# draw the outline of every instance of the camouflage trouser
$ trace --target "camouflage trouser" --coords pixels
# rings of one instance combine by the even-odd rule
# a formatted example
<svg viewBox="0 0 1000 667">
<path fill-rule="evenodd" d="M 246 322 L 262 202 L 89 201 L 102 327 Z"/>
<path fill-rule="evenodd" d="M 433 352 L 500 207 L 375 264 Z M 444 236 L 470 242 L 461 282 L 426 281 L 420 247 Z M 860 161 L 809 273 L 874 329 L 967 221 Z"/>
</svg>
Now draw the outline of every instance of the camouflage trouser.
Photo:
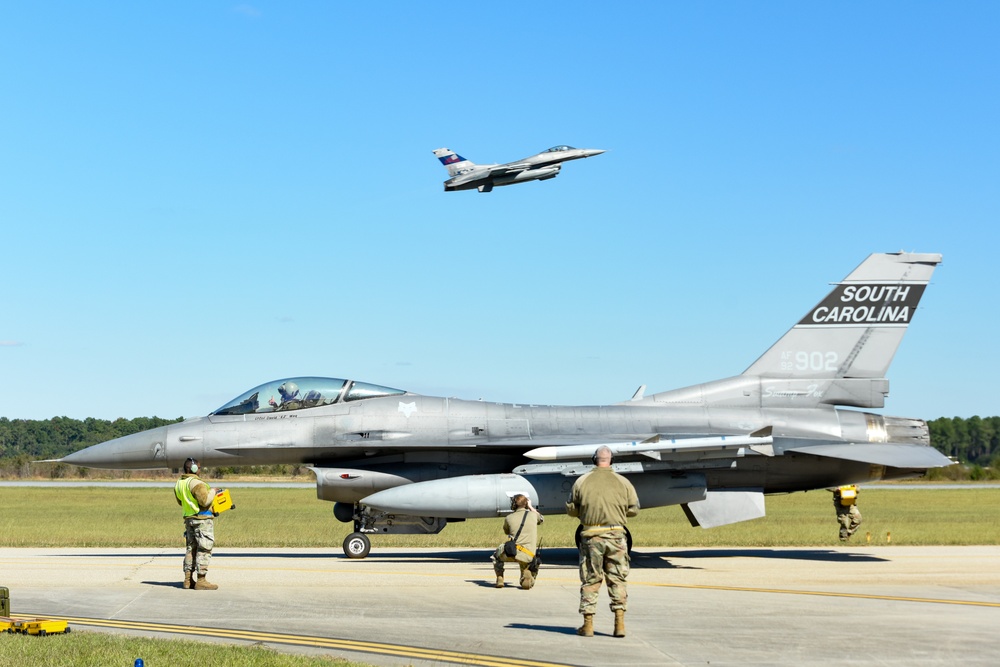
<svg viewBox="0 0 1000 667">
<path fill-rule="evenodd" d="M 516 557 L 505 556 L 504 551 L 504 546 L 502 543 L 496 550 L 491 558 L 496 576 L 501 577 L 504 573 L 504 567 L 506 562 L 516 562 L 520 568 L 520 583 L 523 588 L 531 588 L 538 573 L 537 568 L 531 569 L 535 559 L 528 560 L 527 554 L 519 551 Z"/>
<path fill-rule="evenodd" d="M 195 572 L 201 575 L 205 574 L 210 563 L 214 544 L 214 517 L 206 517 L 185 519 L 185 532 L 186 548 L 183 568 L 184 572 Z"/>
<path fill-rule="evenodd" d="M 840 540 L 846 540 L 855 533 L 862 521 L 861 514 L 856 505 L 844 506 L 840 505 L 837 509 L 837 516 L 841 527 L 839 533 Z"/>
<path fill-rule="evenodd" d="M 582 583 L 580 590 L 580 614 L 594 614 L 602 581 L 606 580 L 611 601 L 610 610 L 627 610 L 627 591 L 626 582 L 630 562 L 625 534 L 621 532 L 612 532 L 590 537 L 582 537 L 579 553 L 580 578 Z"/>
</svg>

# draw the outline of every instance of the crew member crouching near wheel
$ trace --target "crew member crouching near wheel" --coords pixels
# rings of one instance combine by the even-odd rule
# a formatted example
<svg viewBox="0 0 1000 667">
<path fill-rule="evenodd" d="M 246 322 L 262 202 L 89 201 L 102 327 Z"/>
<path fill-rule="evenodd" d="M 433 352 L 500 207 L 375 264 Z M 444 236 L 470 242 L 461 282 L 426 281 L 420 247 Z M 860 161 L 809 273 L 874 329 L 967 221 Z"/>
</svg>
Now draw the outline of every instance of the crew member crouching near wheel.
<svg viewBox="0 0 1000 667">
<path fill-rule="evenodd" d="M 503 529 L 509 540 L 498 547 L 491 558 L 493 562 L 496 576 L 496 588 L 504 588 L 504 570 L 505 562 L 517 562 L 520 568 L 520 587 L 525 590 L 531 589 L 535 582 L 541 562 L 538 555 L 537 538 L 537 526 L 544 521 L 544 517 L 532 506 L 529 498 L 522 494 L 516 494 L 511 499 L 511 513 L 504 520 Z"/>
</svg>

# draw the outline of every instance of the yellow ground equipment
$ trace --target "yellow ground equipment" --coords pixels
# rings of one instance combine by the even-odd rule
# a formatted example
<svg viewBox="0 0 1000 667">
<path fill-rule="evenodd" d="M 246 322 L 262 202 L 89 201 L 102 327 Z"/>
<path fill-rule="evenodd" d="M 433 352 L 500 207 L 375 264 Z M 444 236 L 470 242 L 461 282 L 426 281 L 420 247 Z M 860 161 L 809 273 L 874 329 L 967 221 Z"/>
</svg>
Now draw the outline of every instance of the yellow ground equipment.
<svg viewBox="0 0 1000 667">
<path fill-rule="evenodd" d="M 51 634 L 57 634 L 70 633 L 71 631 L 66 621 L 35 618 L 37 619 L 24 619 L 15 621 L 13 627 L 13 632 L 31 635 L 44 636 Z"/>
<path fill-rule="evenodd" d="M 0 616 L 0 632 L 13 632 L 13 626 L 16 621 L 12 618 L 4 616 Z"/>
<path fill-rule="evenodd" d="M 213 514 L 217 515 L 221 513 L 235 508 L 230 493 L 228 489 L 220 489 L 213 498 L 212 509 Z"/>
<path fill-rule="evenodd" d="M 857 498 L 857 485 L 840 486 L 839 488 L 841 505 L 846 506 L 854 505 Z"/>
</svg>

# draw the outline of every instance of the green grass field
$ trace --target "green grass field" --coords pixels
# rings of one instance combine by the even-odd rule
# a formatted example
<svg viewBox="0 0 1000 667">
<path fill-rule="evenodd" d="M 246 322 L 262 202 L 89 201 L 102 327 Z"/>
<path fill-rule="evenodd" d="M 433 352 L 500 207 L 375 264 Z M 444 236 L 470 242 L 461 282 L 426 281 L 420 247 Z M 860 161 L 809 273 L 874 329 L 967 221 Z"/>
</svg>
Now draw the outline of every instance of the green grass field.
<svg viewBox="0 0 1000 667">
<path fill-rule="evenodd" d="M 15 487 L 0 489 L 0 547 L 183 547 L 183 523 L 171 489 L 83 487 L 55 488 Z M 912 545 L 1000 545 L 1000 489 L 971 487 L 962 489 L 863 489 L 858 503 L 865 521 L 852 542 L 877 544 Z M 767 516 L 761 519 L 708 530 L 690 527 L 679 506 L 643 510 L 629 525 L 636 546 L 751 547 L 839 545 L 835 515 L 830 492 L 815 491 L 767 498 Z M 352 526 L 335 521 L 330 503 L 317 500 L 312 489 L 238 488 L 231 490 L 236 508 L 220 516 L 215 523 L 218 548 L 237 547 L 327 547 L 337 552 Z M 492 548 L 502 540 L 500 519 L 479 519 L 451 524 L 436 536 L 373 535 L 373 547 L 461 547 Z M 539 532 L 546 546 L 572 546 L 576 521 L 563 515 L 550 515 Z"/>
<path fill-rule="evenodd" d="M 368 663 L 350 662 L 338 658 L 302 656 L 286 654 L 260 646 L 242 646 L 184 640 L 170 640 L 123 636 L 94 632 L 73 632 L 67 635 L 55 635 L 43 638 L 24 635 L 0 634 L 0 665 L 32 667 L 133 667 L 136 658 L 142 658 L 146 667 L 205 667 L 219 665 L 230 667 L 371 667 Z"/>
</svg>

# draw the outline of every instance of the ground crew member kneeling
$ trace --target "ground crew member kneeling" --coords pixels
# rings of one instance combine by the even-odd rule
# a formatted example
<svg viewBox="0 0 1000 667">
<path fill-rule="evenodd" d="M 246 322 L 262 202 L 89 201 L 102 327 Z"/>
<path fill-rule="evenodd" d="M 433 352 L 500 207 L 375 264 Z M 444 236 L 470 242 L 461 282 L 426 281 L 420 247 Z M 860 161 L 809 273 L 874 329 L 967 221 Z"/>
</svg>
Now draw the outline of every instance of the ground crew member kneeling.
<svg viewBox="0 0 1000 667">
<path fill-rule="evenodd" d="M 526 591 L 532 588 L 537 577 L 540 564 L 537 545 L 537 525 L 544 521 L 544 517 L 532 506 L 529 498 L 521 493 L 511 497 L 511 514 L 505 517 L 503 529 L 509 540 L 516 543 L 516 552 L 512 555 L 505 552 L 505 543 L 498 547 L 491 558 L 493 562 L 496 576 L 496 588 L 504 588 L 504 562 L 518 562 L 520 569 L 520 587 Z"/>
<path fill-rule="evenodd" d="M 197 461 L 189 457 L 184 463 L 184 472 L 175 485 L 174 491 L 178 504 L 182 506 L 185 525 L 186 548 L 183 567 L 184 573 L 183 588 L 198 590 L 216 590 L 218 586 L 209 582 L 206 577 L 214 545 L 214 517 L 211 506 L 216 492 L 197 476 L 200 467 Z"/>
<path fill-rule="evenodd" d="M 854 534 L 862 522 L 862 517 L 856 503 L 859 491 L 857 485 L 847 485 L 833 489 L 833 500 L 839 524 L 840 524 L 839 539 L 845 541 Z"/>
<path fill-rule="evenodd" d="M 630 564 L 626 534 L 626 517 L 636 516 L 639 511 L 639 501 L 635 489 L 629 480 L 611 469 L 612 451 L 603 445 L 596 452 L 593 459 L 595 467 L 575 481 L 566 507 L 568 516 L 579 517 L 582 529 L 579 550 L 579 565 L 581 584 L 580 612 L 584 617 L 584 624 L 577 631 L 578 635 L 589 637 L 594 636 L 593 619 L 602 580 L 606 580 L 611 601 L 610 608 L 615 613 L 614 637 L 625 637 L 624 614 L 627 609 L 627 592 L 626 581 Z"/>
</svg>

